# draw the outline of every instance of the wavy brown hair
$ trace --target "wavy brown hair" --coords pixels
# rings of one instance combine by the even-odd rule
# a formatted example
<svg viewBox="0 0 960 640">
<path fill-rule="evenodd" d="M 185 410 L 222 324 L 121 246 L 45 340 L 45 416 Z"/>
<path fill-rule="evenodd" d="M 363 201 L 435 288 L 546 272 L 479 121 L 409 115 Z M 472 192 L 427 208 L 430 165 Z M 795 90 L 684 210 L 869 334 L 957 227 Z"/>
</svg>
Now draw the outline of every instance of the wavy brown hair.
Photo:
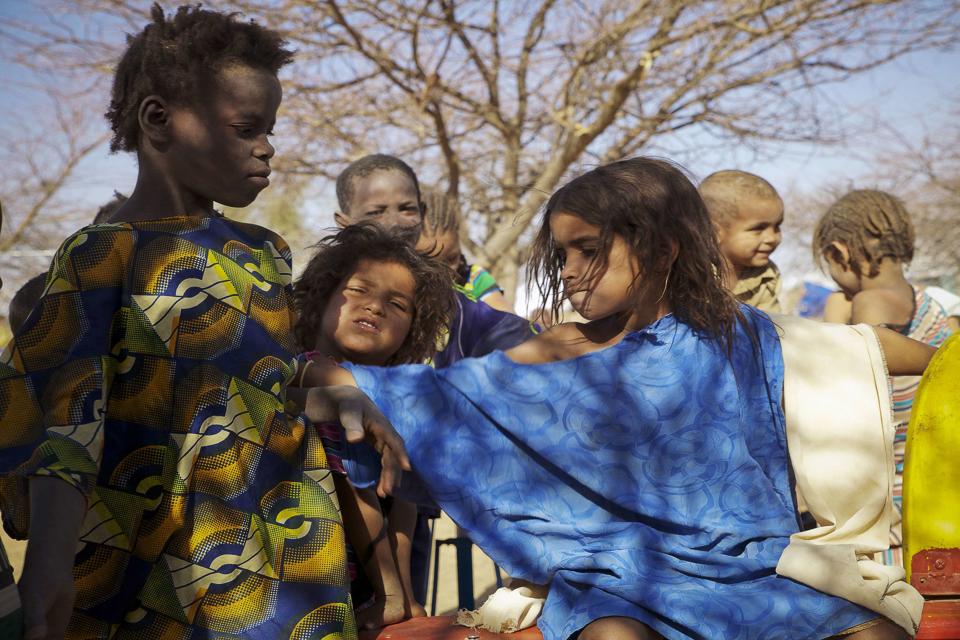
<svg viewBox="0 0 960 640">
<path fill-rule="evenodd" d="M 295 338 L 302 350 L 312 349 L 320 330 L 323 312 L 334 291 L 354 273 L 360 260 L 367 260 L 398 263 L 408 268 L 415 279 L 414 308 L 410 329 L 403 343 L 385 364 L 392 365 L 422 362 L 435 352 L 438 335 L 449 325 L 455 305 L 452 271 L 445 265 L 420 254 L 400 235 L 370 223 L 352 225 L 324 238 L 315 245 L 316 250 L 304 271 L 294 284 L 293 304 L 297 317 L 294 327 Z"/>
<path fill-rule="evenodd" d="M 563 260 L 549 231 L 550 215 L 558 211 L 571 214 L 600 229 L 600 246 L 588 277 L 596 282 L 607 270 L 607 257 L 615 235 L 622 236 L 638 261 L 639 273 L 633 294 L 639 301 L 646 287 L 660 286 L 660 279 L 643 282 L 643 274 L 669 273 L 665 299 L 675 317 L 699 334 L 720 340 L 728 349 L 738 323 L 743 316 L 734 297 L 725 287 L 722 278 L 724 263 L 707 209 L 696 188 L 678 165 L 662 159 L 639 157 L 598 167 L 572 180 L 555 192 L 544 207 L 543 220 L 534 240 L 528 266 L 528 281 L 534 283 L 544 301 L 544 311 L 551 322 L 557 322 L 565 299 L 561 274 Z M 668 260 L 675 246 L 678 252 L 672 264 Z"/>
</svg>

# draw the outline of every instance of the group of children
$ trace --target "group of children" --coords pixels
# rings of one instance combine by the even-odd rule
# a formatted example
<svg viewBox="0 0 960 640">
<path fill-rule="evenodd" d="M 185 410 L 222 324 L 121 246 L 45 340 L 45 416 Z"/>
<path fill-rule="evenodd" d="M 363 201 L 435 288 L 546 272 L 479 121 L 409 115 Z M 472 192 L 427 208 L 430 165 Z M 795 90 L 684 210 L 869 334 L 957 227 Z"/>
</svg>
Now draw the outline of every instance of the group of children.
<svg viewBox="0 0 960 640">
<path fill-rule="evenodd" d="M 0 363 L 0 505 L 7 530 L 30 539 L 20 590 L 28 637 L 354 638 L 358 630 L 425 614 L 417 585 L 418 505 L 440 505 L 513 577 L 550 587 L 539 625 L 546 640 L 612 638 L 896 638 L 915 631 L 915 619 L 893 621 L 850 591 L 825 591 L 778 572 L 777 562 L 799 524 L 784 433 L 782 337 L 761 309 L 776 310 L 780 276 L 769 257 L 780 242 L 783 202 L 767 181 L 740 171 L 719 171 L 696 188 L 676 165 L 642 157 L 602 166 L 570 181 L 549 198 L 532 247 L 531 276 L 549 311 L 546 331 L 512 312 L 492 276 L 461 253 L 456 203 L 441 193 L 422 194 L 416 173 L 399 158 L 377 154 L 353 162 L 337 180 L 338 233 L 322 240 L 295 283 L 287 243 L 267 229 L 226 219 L 212 205 L 247 206 L 269 182 L 272 130 L 282 93 L 277 71 L 292 58 L 278 34 L 227 14 L 184 6 L 168 19 L 158 7 L 119 63 L 109 113 L 114 149 L 136 152 L 140 174 L 132 194 L 104 223 L 83 228 L 63 242 L 45 278 L 41 298 L 17 330 Z M 869 191 L 869 198 L 891 204 L 858 228 L 858 204 L 840 200 L 817 226 L 816 246 L 851 303 L 850 321 L 888 326 L 878 334 L 891 373 L 920 374 L 931 353 L 894 332 L 936 343 L 946 337 L 936 307 L 902 278 L 911 250 L 893 237 L 906 214 L 896 199 Z M 587 322 L 555 322 L 569 303 Z M 893 578 L 888 601 L 911 590 Z"/>
</svg>

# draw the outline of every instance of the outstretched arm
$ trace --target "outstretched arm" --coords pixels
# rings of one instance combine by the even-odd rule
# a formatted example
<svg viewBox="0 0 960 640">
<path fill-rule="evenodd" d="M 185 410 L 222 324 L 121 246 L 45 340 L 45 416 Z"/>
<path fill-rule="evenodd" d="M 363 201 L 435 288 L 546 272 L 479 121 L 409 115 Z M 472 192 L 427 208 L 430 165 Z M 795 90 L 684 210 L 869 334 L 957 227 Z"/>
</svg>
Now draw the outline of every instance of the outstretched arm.
<svg viewBox="0 0 960 640">
<path fill-rule="evenodd" d="M 892 330 L 882 327 L 874 327 L 886 360 L 889 375 L 893 376 L 908 375 L 922 375 L 928 364 L 936 351 L 936 348 L 922 342 L 907 337 Z"/>
<path fill-rule="evenodd" d="M 403 470 L 410 470 L 410 464 L 404 443 L 385 416 L 365 394 L 357 388 L 353 375 L 345 369 L 333 365 L 311 366 L 311 382 L 325 386 L 299 388 L 290 386 L 287 390 L 287 401 L 293 403 L 296 411 L 305 413 L 313 423 L 339 421 L 344 428 L 347 440 L 352 443 L 367 441 L 381 457 L 382 472 L 377 487 L 377 493 L 382 497 L 389 495 L 398 484 Z"/>
</svg>

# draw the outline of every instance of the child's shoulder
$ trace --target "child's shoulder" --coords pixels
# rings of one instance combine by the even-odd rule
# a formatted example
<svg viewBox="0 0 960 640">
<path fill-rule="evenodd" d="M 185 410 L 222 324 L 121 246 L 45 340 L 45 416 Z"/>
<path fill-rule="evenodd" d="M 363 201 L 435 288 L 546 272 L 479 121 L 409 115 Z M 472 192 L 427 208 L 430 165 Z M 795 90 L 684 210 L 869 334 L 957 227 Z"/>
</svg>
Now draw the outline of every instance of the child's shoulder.
<svg viewBox="0 0 960 640">
<path fill-rule="evenodd" d="M 220 218 L 241 232 L 254 236 L 260 236 L 269 239 L 275 240 L 285 246 L 287 245 L 286 241 L 276 232 L 266 227 L 254 223 L 236 220 L 228 218 Z"/>
<path fill-rule="evenodd" d="M 128 223 L 99 223 L 84 226 L 72 233 L 63 240 L 56 254 L 55 261 L 61 260 L 68 256 L 80 253 L 89 252 L 104 253 L 105 245 L 109 246 L 115 251 L 126 247 L 130 249 L 135 244 L 136 235 L 133 228 Z"/>
<path fill-rule="evenodd" d="M 564 360 L 580 356 L 595 349 L 585 335 L 582 323 L 568 322 L 552 326 L 518 345 L 506 351 L 507 356 L 513 361 L 519 364 L 540 364 Z"/>
<path fill-rule="evenodd" d="M 857 324 L 862 323 L 874 325 L 886 324 L 891 325 L 902 325 L 910 322 L 913 310 L 913 301 L 912 296 L 904 296 L 903 293 L 893 288 L 882 287 L 864 290 L 856 293 L 851 299 L 851 322 Z"/>
</svg>

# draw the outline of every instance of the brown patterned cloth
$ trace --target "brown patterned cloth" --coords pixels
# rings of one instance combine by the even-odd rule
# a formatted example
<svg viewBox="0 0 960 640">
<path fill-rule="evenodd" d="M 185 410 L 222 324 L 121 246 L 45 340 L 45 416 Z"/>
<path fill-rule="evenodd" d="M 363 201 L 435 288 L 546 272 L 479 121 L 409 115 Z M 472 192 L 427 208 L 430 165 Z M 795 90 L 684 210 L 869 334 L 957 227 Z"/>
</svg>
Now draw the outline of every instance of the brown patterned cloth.
<svg viewBox="0 0 960 640">
<path fill-rule="evenodd" d="M 782 312 L 779 300 L 779 296 L 781 288 L 781 282 L 780 271 L 772 261 L 765 267 L 758 267 L 746 270 L 733 288 L 733 293 L 738 300 L 766 312 Z"/>
</svg>

